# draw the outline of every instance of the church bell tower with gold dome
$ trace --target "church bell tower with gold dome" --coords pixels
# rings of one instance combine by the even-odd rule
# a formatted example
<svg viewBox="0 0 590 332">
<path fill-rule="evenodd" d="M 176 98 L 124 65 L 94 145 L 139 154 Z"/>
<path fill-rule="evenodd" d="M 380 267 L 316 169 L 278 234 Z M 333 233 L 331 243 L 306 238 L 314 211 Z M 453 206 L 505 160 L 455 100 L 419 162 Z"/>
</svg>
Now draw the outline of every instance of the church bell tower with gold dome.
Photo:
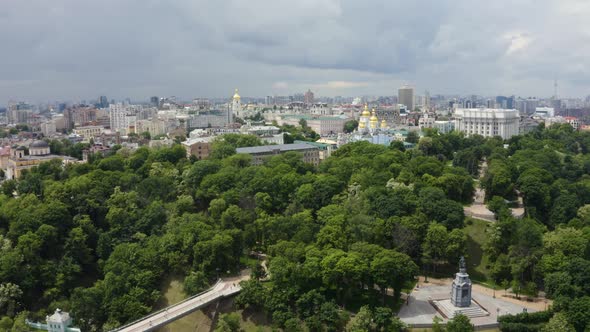
<svg viewBox="0 0 590 332">
<path fill-rule="evenodd" d="M 238 90 L 236 87 L 235 92 L 235 93 L 232 100 L 231 106 L 231 110 L 233 114 L 233 116 L 240 117 L 242 117 L 242 111 L 241 98 L 239 94 L 238 95 Z"/>
<path fill-rule="evenodd" d="M 370 126 L 369 125 L 370 130 L 372 133 L 376 131 L 379 127 L 379 121 L 376 115 L 375 109 L 372 109 L 372 114 L 369 120 Z"/>
<path fill-rule="evenodd" d="M 368 105 L 366 103 L 363 111 L 359 119 L 359 131 L 361 132 L 365 132 L 370 129 L 370 115 L 371 115 L 368 109 Z"/>
</svg>

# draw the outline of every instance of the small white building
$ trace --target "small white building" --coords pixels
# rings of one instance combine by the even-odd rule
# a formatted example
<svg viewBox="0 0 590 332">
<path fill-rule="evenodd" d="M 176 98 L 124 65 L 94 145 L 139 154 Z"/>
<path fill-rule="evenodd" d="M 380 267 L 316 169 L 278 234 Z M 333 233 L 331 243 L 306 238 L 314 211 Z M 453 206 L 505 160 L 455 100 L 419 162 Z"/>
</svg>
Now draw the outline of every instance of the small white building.
<svg viewBox="0 0 590 332">
<path fill-rule="evenodd" d="M 46 324 L 37 323 L 27 320 L 25 321 L 27 325 L 36 329 L 41 330 L 45 330 L 51 332 L 81 332 L 80 328 L 70 327 L 72 320 L 68 312 L 64 312 L 58 308 L 55 313 L 50 316 L 46 316 Z"/>
<path fill-rule="evenodd" d="M 535 113 L 531 116 L 541 118 L 554 117 L 555 115 L 555 113 L 554 108 L 546 107 L 536 107 Z"/>
</svg>

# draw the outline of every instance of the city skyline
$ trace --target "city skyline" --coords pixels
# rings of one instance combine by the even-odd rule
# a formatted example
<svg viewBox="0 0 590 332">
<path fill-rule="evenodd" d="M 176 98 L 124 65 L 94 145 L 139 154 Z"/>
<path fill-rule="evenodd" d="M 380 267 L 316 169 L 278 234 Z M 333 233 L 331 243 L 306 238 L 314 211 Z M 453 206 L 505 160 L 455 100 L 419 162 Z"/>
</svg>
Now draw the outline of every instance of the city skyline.
<svg viewBox="0 0 590 332">
<path fill-rule="evenodd" d="M 590 93 L 590 66 L 585 60 L 590 51 L 587 41 L 590 28 L 584 19 L 590 11 L 590 5 L 584 1 L 502 1 L 478 4 L 477 10 L 467 0 L 442 3 L 433 0 L 417 3 L 397 1 L 367 1 L 359 2 L 327 0 L 289 2 L 285 1 L 175 1 L 169 2 L 129 0 L 88 3 L 66 0 L 48 2 L 37 0 L 31 3 L 13 2 L 4 4 L 0 19 L 0 41 L 6 48 L 0 68 L 0 105 L 14 99 L 35 102 L 51 100 L 89 100 L 103 94 L 115 99 L 145 100 L 153 95 L 167 96 L 174 95 L 187 99 L 199 96 L 230 97 L 234 88 L 239 88 L 243 96 L 287 95 L 311 89 L 317 96 L 395 95 L 398 88 L 408 83 L 415 87 L 417 96 L 429 89 L 430 94 L 552 96 L 554 79 L 559 81 L 559 97 L 584 97 Z"/>
</svg>

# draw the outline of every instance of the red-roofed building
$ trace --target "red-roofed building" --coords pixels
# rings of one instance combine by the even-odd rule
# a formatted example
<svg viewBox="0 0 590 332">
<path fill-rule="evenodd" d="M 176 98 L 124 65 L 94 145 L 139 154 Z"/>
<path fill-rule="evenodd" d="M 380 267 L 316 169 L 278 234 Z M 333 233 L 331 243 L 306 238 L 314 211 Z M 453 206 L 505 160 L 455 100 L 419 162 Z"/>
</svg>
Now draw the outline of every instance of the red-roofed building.
<svg viewBox="0 0 590 332">
<path fill-rule="evenodd" d="M 581 123 L 579 119 L 575 117 L 567 116 L 569 117 L 564 117 L 564 118 L 567 122 L 569 124 L 576 130 L 577 130 L 581 127 Z"/>
</svg>

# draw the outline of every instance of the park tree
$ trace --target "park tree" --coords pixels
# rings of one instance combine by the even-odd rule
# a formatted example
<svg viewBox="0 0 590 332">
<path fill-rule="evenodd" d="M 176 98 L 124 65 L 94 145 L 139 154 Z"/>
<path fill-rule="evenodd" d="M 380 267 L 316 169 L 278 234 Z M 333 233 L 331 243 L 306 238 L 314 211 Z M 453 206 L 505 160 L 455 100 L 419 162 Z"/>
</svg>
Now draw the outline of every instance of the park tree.
<svg viewBox="0 0 590 332">
<path fill-rule="evenodd" d="M 203 271 L 196 271 L 198 272 L 191 271 L 189 275 L 185 277 L 184 284 L 184 290 L 187 295 L 191 296 L 199 293 L 203 291 L 208 288 L 209 284 L 206 276 Z"/>
<path fill-rule="evenodd" d="M 10 283 L 4 283 L 0 285 L 0 313 L 9 317 L 14 317 L 15 313 L 16 314 L 20 304 L 20 300 L 23 295 L 22 291 L 18 285 Z"/>
<path fill-rule="evenodd" d="M 371 264 L 371 272 L 376 284 L 379 285 L 384 297 L 388 286 L 394 289 L 394 298 L 399 299 L 401 295 L 401 290 L 405 283 L 410 282 L 418 274 L 418 267 L 407 255 L 391 250 L 384 250 L 376 255 Z"/>
<path fill-rule="evenodd" d="M 348 120 L 344 125 L 344 130 L 346 133 L 350 133 L 357 129 L 358 125 L 358 121 L 356 120 Z"/>
<path fill-rule="evenodd" d="M 446 326 L 446 331 L 449 332 L 470 332 L 475 331 L 474 325 L 470 323 L 470 319 L 466 316 L 462 314 L 458 314 L 453 317 L 453 318 L 449 320 Z"/>
<path fill-rule="evenodd" d="M 557 313 L 549 320 L 550 321 L 541 328 L 541 332 L 552 332 L 556 331 L 567 332 L 574 332 L 576 331 L 572 325 L 568 322 L 566 316 L 562 313 Z"/>
<path fill-rule="evenodd" d="M 416 144 L 417 144 L 420 139 L 418 132 L 414 131 L 410 131 L 407 135 L 405 141 L 409 143 Z"/>
</svg>

